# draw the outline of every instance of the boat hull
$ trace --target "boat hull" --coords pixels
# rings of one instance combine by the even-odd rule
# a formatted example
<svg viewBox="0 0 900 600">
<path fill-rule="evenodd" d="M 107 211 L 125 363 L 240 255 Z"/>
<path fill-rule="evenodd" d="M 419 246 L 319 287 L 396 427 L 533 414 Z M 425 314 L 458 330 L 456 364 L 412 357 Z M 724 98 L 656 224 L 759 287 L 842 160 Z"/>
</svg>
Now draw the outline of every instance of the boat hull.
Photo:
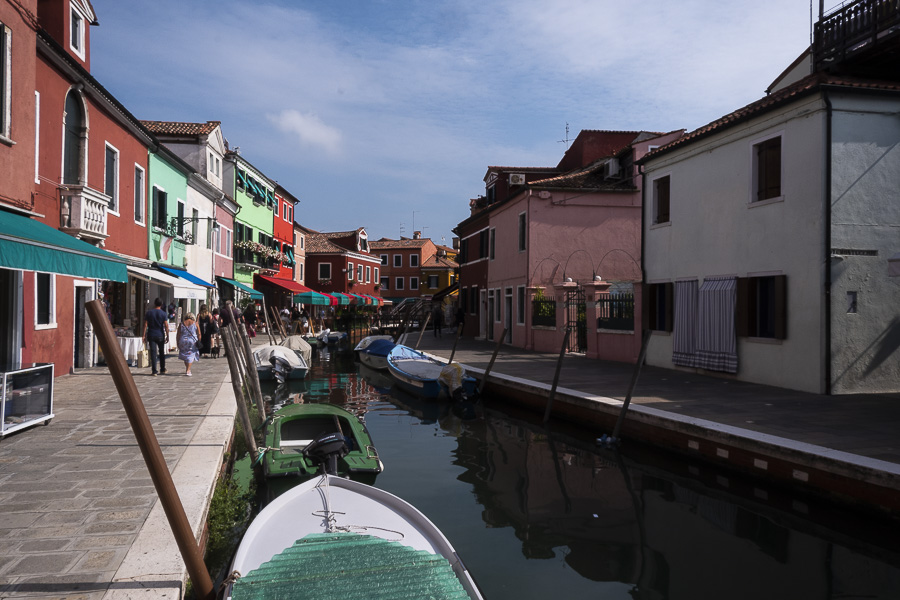
<svg viewBox="0 0 900 600">
<path fill-rule="evenodd" d="M 449 395 L 449 391 L 439 378 L 446 365 L 421 352 L 398 344 L 387 356 L 387 366 L 398 387 L 410 393 L 429 399 L 436 399 L 440 397 Z M 461 381 L 463 394 L 471 398 L 475 391 L 475 379 L 466 375 Z"/>
</svg>

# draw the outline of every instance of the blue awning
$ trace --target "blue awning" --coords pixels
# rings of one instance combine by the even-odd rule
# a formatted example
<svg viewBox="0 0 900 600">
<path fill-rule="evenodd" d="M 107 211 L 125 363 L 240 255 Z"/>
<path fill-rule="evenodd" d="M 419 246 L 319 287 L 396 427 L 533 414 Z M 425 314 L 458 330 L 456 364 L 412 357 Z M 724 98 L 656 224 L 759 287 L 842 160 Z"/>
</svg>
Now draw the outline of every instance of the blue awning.
<svg viewBox="0 0 900 600">
<path fill-rule="evenodd" d="M 11 269 L 63 274 L 87 278 L 124 282 L 128 280 L 125 259 L 103 250 L 27 216 L 0 210 L 0 267 Z"/>
<path fill-rule="evenodd" d="M 238 291 L 240 291 L 249 294 L 251 298 L 256 299 L 262 299 L 264 294 L 251 288 L 241 283 L 234 280 L 223 277 L 217 277 L 218 280 L 232 286 Z"/>
<path fill-rule="evenodd" d="M 215 285 L 205 281 L 204 280 L 185 271 L 167 267 L 157 264 L 157 268 L 168 274 L 185 279 L 198 285 L 215 289 Z"/>
</svg>

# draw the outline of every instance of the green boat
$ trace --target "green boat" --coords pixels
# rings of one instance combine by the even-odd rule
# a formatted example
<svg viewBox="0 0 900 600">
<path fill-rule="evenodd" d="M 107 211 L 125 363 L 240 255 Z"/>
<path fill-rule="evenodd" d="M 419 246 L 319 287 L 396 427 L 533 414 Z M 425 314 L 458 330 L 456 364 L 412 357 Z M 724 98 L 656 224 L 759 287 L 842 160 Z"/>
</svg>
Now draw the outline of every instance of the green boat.
<svg viewBox="0 0 900 600">
<path fill-rule="evenodd" d="M 361 419 L 344 409 L 335 405 L 323 404 L 293 404 L 285 406 L 273 414 L 265 423 L 265 448 L 263 456 L 264 473 L 267 478 L 298 477 L 305 479 L 324 473 L 346 477 L 365 483 L 373 483 L 376 475 L 383 470 L 383 466 L 365 425 Z"/>
</svg>

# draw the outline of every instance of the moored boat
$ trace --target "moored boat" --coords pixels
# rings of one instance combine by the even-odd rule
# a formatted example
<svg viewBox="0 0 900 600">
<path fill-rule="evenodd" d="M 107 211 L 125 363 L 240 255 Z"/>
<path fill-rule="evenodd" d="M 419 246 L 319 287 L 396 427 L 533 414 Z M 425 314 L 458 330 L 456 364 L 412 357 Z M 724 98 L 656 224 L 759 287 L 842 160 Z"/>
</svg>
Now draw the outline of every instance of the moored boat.
<svg viewBox="0 0 900 600">
<path fill-rule="evenodd" d="M 467 375 L 458 363 L 444 364 L 433 357 L 417 350 L 398 344 L 387 354 L 387 367 L 399 387 L 411 393 L 427 398 L 436 398 L 445 394 L 452 398 L 471 398 L 475 392 L 475 379 Z"/>
<path fill-rule="evenodd" d="M 366 427 L 361 419 L 344 409 L 331 404 L 315 403 L 311 404 L 288 404 L 269 417 L 265 424 L 265 449 L 263 458 L 264 474 L 269 478 L 288 476 L 310 477 L 324 472 L 358 479 L 370 483 L 374 482 L 375 476 L 383 470 L 383 466 Z M 324 461 L 323 456 L 327 457 L 328 462 Z"/>
<path fill-rule="evenodd" d="M 227 594 L 234 600 L 254 598 L 289 597 L 278 593 L 290 592 L 290 597 L 320 598 L 344 597 L 377 598 L 483 598 L 473 578 L 446 537 L 427 517 L 406 501 L 385 491 L 360 483 L 325 474 L 288 490 L 262 510 L 249 527 L 240 544 L 230 571 L 239 575 Z"/>
<path fill-rule="evenodd" d="M 378 339 L 374 340 L 365 347 L 357 352 L 360 363 L 377 370 L 387 370 L 387 356 L 396 344 L 390 339 Z"/>
<path fill-rule="evenodd" d="M 253 353 L 258 375 L 260 380 L 276 380 L 282 382 L 288 379 L 305 379 L 310 364 L 299 354 L 290 348 L 279 345 L 266 345 L 255 349 Z"/>
</svg>

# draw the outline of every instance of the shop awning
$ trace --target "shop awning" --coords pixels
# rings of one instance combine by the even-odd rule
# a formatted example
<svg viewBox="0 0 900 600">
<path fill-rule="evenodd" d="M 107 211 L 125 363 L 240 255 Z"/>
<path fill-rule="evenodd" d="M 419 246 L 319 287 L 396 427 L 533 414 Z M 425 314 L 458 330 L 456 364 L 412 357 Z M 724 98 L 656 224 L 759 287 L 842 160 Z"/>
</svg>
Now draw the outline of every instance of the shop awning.
<svg viewBox="0 0 900 600">
<path fill-rule="evenodd" d="M 88 278 L 124 282 L 128 280 L 125 260 L 31 218 L 11 212 L 0 210 L 0 267 L 12 269 L 62 274 Z"/>
<path fill-rule="evenodd" d="M 368 295 L 356 294 L 351 293 L 350 296 L 357 298 L 357 304 L 368 305 L 372 305 L 373 303 L 372 299 Z"/>
<path fill-rule="evenodd" d="M 312 291 L 311 289 L 295 281 L 287 279 L 271 277 L 267 276 L 257 275 L 258 279 L 292 293 L 295 294 Z"/>
<path fill-rule="evenodd" d="M 215 289 L 216 286 L 186 271 L 175 269 L 156 264 L 156 267 L 166 273 L 176 277 L 185 279 L 190 282 L 200 286 Z"/>
<path fill-rule="evenodd" d="M 217 277 L 218 280 L 227 284 L 233 287 L 238 291 L 249 294 L 250 297 L 254 299 L 263 299 L 263 294 L 241 283 L 234 280 L 223 277 Z"/>
<path fill-rule="evenodd" d="M 367 295 L 372 301 L 376 306 L 381 306 L 385 304 L 385 302 L 383 298 L 371 295 Z"/>
<path fill-rule="evenodd" d="M 334 297 L 338 300 L 338 304 L 343 305 L 347 305 L 351 304 L 351 301 L 355 299 L 346 294 L 339 292 L 336 292 L 329 294 Z"/>
<path fill-rule="evenodd" d="M 206 300 L 206 289 L 200 286 L 193 284 L 186 280 L 169 275 L 160 271 L 133 266 L 127 266 L 128 273 L 137 278 L 173 289 L 174 298 L 179 299 L 189 299 Z"/>
<path fill-rule="evenodd" d="M 293 303 L 298 304 L 329 306 L 338 304 L 338 300 L 334 297 L 328 294 L 321 293 L 310 290 L 310 291 L 300 293 L 293 295 Z"/>
</svg>

